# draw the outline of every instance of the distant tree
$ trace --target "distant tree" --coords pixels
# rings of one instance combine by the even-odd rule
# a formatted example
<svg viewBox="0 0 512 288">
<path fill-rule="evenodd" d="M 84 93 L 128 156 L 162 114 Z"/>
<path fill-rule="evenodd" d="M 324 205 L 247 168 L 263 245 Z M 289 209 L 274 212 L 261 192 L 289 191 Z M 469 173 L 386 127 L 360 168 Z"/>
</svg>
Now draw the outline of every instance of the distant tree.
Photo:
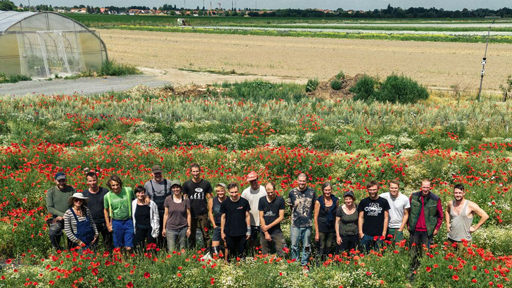
<svg viewBox="0 0 512 288">
<path fill-rule="evenodd" d="M 14 3 L 10 1 L 3 0 L 1 1 L 0 2 L 0 10 L 6 11 L 10 11 L 17 10 L 17 8 Z"/>
</svg>

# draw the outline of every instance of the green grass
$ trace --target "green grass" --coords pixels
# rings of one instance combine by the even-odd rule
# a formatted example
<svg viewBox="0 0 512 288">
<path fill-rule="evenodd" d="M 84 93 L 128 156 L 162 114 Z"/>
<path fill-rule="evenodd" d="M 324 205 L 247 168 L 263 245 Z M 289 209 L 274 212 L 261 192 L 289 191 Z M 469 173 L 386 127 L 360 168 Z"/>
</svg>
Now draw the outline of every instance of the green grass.
<svg viewBox="0 0 512 288">
<path fill-rule="evenodd" d="M 0 84 L 3 83 L 16 83 L 22 81 L 31 81 L 32 79 L 31 77 L 24 75 L 7 75 L 3 73 L 0 73 Z"/>
</svg>

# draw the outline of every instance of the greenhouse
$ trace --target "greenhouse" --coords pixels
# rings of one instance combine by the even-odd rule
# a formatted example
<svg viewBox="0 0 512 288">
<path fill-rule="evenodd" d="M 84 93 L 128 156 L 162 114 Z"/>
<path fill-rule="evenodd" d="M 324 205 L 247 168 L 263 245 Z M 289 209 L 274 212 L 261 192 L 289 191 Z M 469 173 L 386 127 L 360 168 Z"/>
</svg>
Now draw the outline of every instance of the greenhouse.
<svg viewBox="0 0 512 288">
<path fill-rule="evenodd" d="M 0 72 L 9 75 L 25 75 L 35 78 L 48 78 L 54 75 L 69 75 L 90 70 L 98 70 L 104 61 L 108 61 L 108 57 L 105 44 L 96 33 L 83 25 L 65 16 L 56 13 L 46 12 L 42 13 L 28 12 L 0 11 Z"/>
</svg>

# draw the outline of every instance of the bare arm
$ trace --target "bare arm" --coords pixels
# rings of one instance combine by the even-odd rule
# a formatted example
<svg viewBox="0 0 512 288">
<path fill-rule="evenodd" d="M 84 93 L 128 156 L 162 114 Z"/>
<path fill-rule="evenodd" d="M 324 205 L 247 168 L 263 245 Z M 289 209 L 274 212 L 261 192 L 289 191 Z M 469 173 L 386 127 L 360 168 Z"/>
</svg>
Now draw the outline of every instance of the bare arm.
<svg viewBox="0 0 512 288">
<path fill-rule="evenodd" d="M 279 217 L 277 219 L 267 226 L 268 230 L 269 229 L 275 226 L 281 222 L 284 218 L 284 209 L 280 209 L 282 210 L 279 210 Z"/>
<path fill-rule="evenodd" d="M 398 231 L 402 232 L 405 228 L 408 221 L 409 215 L 409 210 L 411 209 L 405 209 L 404 212 L 404 216 L 399 230 Z"/>
<path fill-rule="evenodd" d="M 342 242 L 341 236 L 340 235 L 339 226 L 341 221 L 341 217 L 336 216 L 335 221 L 335 228 L 336 236 L 337 240 L 336 241 L 339 246 Z"/>
<path fill-rule="evenodd" d="M 359 212 L 358 222 L 358 226 L 359 234 L 360 238 L 363 238 L 364 234 L 363 233 L 364 215 L 364 212 L 362 211 Z"/>
<path fill-rule="evenodd" d="M 385 237 L 387 236 L 387 232 L 389 220 L 389 211 L 385 210 L 387 211 L 384 211 L 384 225 L 383 229 L 382 236 Z"/>
<path fill-rule="evenodd" d="M 224 231 L 226 218 L 225 214 L 226 213 L 222 214 L 221 219 L 221 237 L 225 243 L 226 240 L 225 237 L 226 236 Z"/>
<path fill-rule="evenodd" d="M 113 232 L 112 225 L 111 219 L 110 219 L 108 210 L 104 208 L 104 216 L 106 223 L 107 228 L 109 232 Z"/>
<path fill-rule="evenodd" d="M 164 209 L 164 213 L 162 225 L 163 225 L 162 230 L 162 236 L 165 237 L 166 237 L 166 225 L 168 218 L 168 207 L 165 207 Z"/>
<path fill-rule="evenodd" d="M 191 233 L 191 215 L 190 208 L 187 208 L 187 220 L 188 228 L 186 233 L 187 235 L 187 237 L 189 237 Z"/>
<path fill-rule="evenodd" d="M 248 228 L 248 233 L 250 234 L 246 235 L 246 238 L 248 241 L 251 236 L 251 228 L 250 215 L 249 211 L 246 211 L 246 224 Z"/>
<path fill-rule="evenodd" d="M 488 220 L 489 216 L 488 214 L 475 203 L 474 202 L 470 202 L 471 206 L 470 207 L 472 211 L 480 217 L 481 217 L 480 221 L 478 222 L 476 226 L 470 228 L 470 233 L 474 232 L 478 229 Z"/>
<path fill-rule="evenodd" d="M 213 229 L 217 228 L 216 227 L 213 212 L 213 198 L 211 198 L 207 200 L 208 202 L 208 215 L 209 219 L 212 224 Z"/>
<path fill-rule="evenodd" d="M 318 217 L 320 208 L 320 203 L 317 201 L 315 201 L 314 214 L 315 232 L 315 241 L 319 241 Z"/>
<path fill-rule="evenodd" d="M 451 201 L 447 203 L 446 208 L 445 214 L 446 222 L 447 231 L 449 234 L 451 230 L 450 227 L 451 219 L 450 215 L 451 209 Z"/>
</svg>

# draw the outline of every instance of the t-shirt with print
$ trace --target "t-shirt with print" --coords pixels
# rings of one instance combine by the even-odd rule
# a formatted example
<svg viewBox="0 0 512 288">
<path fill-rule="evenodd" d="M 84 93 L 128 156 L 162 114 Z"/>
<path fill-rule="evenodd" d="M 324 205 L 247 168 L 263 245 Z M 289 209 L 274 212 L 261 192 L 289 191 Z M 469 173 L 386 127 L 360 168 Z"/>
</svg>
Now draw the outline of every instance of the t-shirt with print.
<svg viewBox="0 0 512 288">
<path fill-rule="evenodd" d="M 380 196 L 388 201 L 390 207 L 389 214 L 389 221 L 388 228 L 398 229 L 401 227 L 402 221 L 405 214 L 405 209 L 410 209 L 410 202 L 408 197 L 400 193 L 397 198 L 393 198 L 389 192 L 387 192 L 380 195 Z"/>
<path fill-rule="evenodd" d="M 259 213 L 258 207 L 259 205 L 260 198 L 266 196 L 266 190 L 263 186 L 259 186 L 258 190 L 253 190 L 250 186 L 244 190 L 241 195 L 241 197 L 247 200 L 248 200 L 251 210 L 250 208 L 250 215 L 251 225 L 254 226 L 260 226 Z"/>
<path fill-rule="evenodd" d="M 382 236 L 383 229 L 384 223 L 384 212 L 390 210 L 389 204 L 387 200 L 379 196 L 376 200 L 373 200 L 368 197 L 363 199 L 358 206 L 358 212 L 364 212 L 363 234 L 370 236 Z"/>
<path fill-rule="evenodd" d="M 297 188 L 293 189 L 289 192 L 289 202 L 292 206 L 292 227 L 303 228 L 312 227 L 313 223 L 313 217 L 314 205 L 317 197 L 314 190 L 308 187 L 303 191 L 299 191 Z"/>
<path fill-rule="evenodd" d="M 128 187 L 123 187 L 121 192 L 117 194 L 111 191 L 106 194 L 104 198 L 104 208 L 108 210 L 111 208 L 113 210 L 109 213 L 114 220 L 126 220 L 131 218 L 131 204 L 135 197 L 134 193 L 132 188 Z M 110 205 L 108 204 L 110 200 Z"/>
<path fill-rule="evenodd" d="M 87 189 L 83 191 L 83 195 L 89 199 L 88 203 L 87 205 L 96 224 L 104 224 L 105 222 L 104 211 L 103 207 L 104 205 L 104 197 L 109 191 L 109 190 L 103 187 L 99 187 L 99 191 L 96 193 L 92 193 Z"/>
<path fill-rule="evenodd" d="M 272 202 L 268 202 L 267 196 L 260 197 L 258 208 L 259 211 L 263 211 L 263 217 L 266 225 L 272 224 L 275 220 L 279 218 L 279 211 L 285 209 L 285 203 L 284 199 L 280 196 L 276 196 L 276 197 Z M 281 228 L 279 223 L 268 230 L 271 235 L 273 231 L 282 229 Z"/>
<path fill-rule="evenodd" d="M 188 227 L 187 216 L 187 209 L 190 209 L 190 200 L 183 197 L 181 203 L 176 203 L 174 200 L 173 195 L 167 197 L 164 203 L 164 207 L 168 208 L 168 218 L 165 224 L 167 230 L 176 229 L 180 229 L 184 227 Z"/>
<path fill-rule="evenodd" d="M 246 235 L 247 229 L 246 214 L 250 209 L 249 202 L 245 199 L 240 197 L 238 201 L 234 202 L 230 199 L 226 199 L 226 200 L 222 202 L 220 212 L 225 215 L 224 233 L 229 236 L 239 236 Z"/>
<path fill-rule="evenodd" d="M 164 214 L 164 204 L 165 200 L 168 196 L 172 194 L 171 189 L 171 183 L 168 179 L 164 179 L 159 183 L 152 179 L 146 182 L 144 186 L 146 192 L 149 197 L 157 206 L 160 214 Z"/>
<path fill-rule="evenodd" d="M 212 189 L 211 184 L 207 180 L 201 179 L 200 183 L 196 183 L 191 180 L 187 180 L 183 185 L 183 192 L 187 195 L 190 200 L 191 214 L 193 218 L 198 217 L 196 216 L 204 215 L 208 213 L 207 201 L 206 194 L 212 193 Z"/>
</svg>

